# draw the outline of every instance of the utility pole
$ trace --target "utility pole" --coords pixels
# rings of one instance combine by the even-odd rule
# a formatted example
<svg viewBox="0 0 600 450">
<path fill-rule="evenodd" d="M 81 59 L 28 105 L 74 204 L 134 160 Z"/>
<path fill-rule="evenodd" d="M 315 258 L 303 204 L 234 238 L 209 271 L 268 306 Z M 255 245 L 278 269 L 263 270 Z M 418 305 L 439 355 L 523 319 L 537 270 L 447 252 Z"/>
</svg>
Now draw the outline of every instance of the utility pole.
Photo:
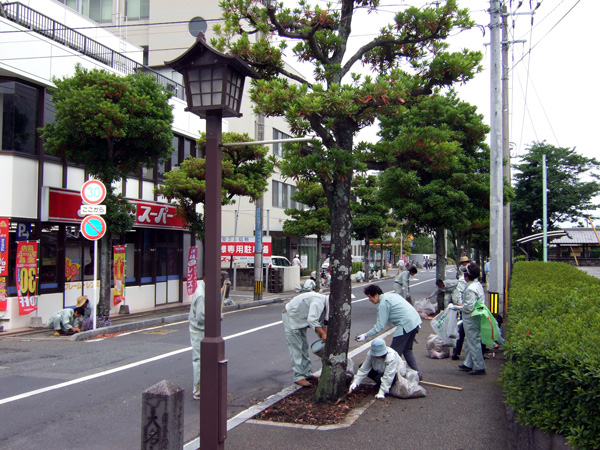
<svg viewBox="0 0 600 450">
<path fill-rule="evenodd" d="M 508 51 L 510 43 L 508 39 L 508 22 L 507 7 L 503 5 L 502 10 L 502 137 L 503 157 L 504 161 L 503 168 L 503 179 L 510 181 L 511 179 L 510 153 L 509 100 L 509 72 Z M 512 266 L 512 241 L 511 210 L 510 203 L 505 203 L 503 220 L 504 252 L 503 264 L 504 266 L 504 297 L 506 302 L 508 298 L 508 294 L 509 282 L 511 278 Z"/>
<path fill-rule="evenodd" d="M 491 312 L 504 315 L 504 291 L 503 286 L 504 276 L 504 250 L 503 178 L 502 125 L 502 87 L 501 80 L 502 72 L 501 49 L 501 5 L 499 0 L 491 0 L 490 5 L 491 59 L 490 63 L 491 73 L 491 107 L 490 118 L 491 122 L 490 143 L 490 251 L 491 261 L 489 287 L 489 304 Z"/>
<path fill-rule="evenodd" d="M 546 154 L 544 154 L 542 160 L 542 190 L 543 196 L 542 200 L 543 204 L 543 221 L 542 219 L 543 227 L 543 262 L 548 262 L 548 245 L 547 222 L 548 222 L 547 215 L 547 165 Z"/>
</svg>

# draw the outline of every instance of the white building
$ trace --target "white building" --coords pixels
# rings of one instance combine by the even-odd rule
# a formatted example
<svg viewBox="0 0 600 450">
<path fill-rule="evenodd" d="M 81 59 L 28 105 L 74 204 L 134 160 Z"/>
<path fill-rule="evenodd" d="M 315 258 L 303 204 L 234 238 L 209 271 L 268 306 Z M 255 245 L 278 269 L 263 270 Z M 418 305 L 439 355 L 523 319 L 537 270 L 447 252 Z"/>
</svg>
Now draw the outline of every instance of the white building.
<svg viewBox="0 0 600 450">
<path fill-rule="evenodd" d="M 47 89 L 53 86 L 52 78 L 73 75 L 75 64 L 88 68 L 98 68 L 122 75 L 151 66 L 159 82 L 175 86 L 175 95 L 170 101 L 174 108 L 174 151 L 170 161 L 127 178 L 115 189 L 137 205 L 136 225 L 119 243 L 127 245 L 126 301 L 132 311 L 189 300 L 185 290 L 185 270 L 188 250 L 192 243 L 191 235 L 174 215 L 172 207 L 154 193 L 155 186 L 160 183 L 162 174 L 196 153 L 195 141 L 204 128 L 204 121 L 186 111 L 180 76 L 162 64 L 180 55 L 194 42 L 197 31 L 207 31 L 209 38 L 212 24 L 221 16 L 218 2 L 177 1 L 177 9 L 168 2 L 153 0 L 25 0 L 1 3 L 0 14 L 0 165 L 3 169 L 0 217 L 10 220 L 8 271 L 6 281 L 7 311 L 0 311 L 8 320 L 5 329 L 29 326 L 30 315 L 19 316 L 14 273 L 17 241 L 25 238 L 17 230 L 27 230 L 28 238 L 40 241 L 38 291 L 39 297 L 37 315 L 45 322 L 49 315 L 65 306 L 73 306 L 78 295 L 92 293 L 94 272 L 90 270 L 94 245 L 79 234 L 81 218 L 77 214 L 81 201 L 79 190 L 89 176 L 84 168 L 45 153 L 36 129 L 53 120 L 53 108 Z M 294 253 L 311 254 L 309 261 L 314 261 L 315 239 L 286 237 L 283 233 L 284 208 L 294 206 L 290 198 L 295 189 L 293 181 L 283 179 L 276 174 L 269 182 L 269 188 L 264 197 L 263 233 L 271 236 L 273 254 L 291 257 Z M 283 119 L 266 119 L 252 113 L 248 97 L 242 103 L 242 119 L 224 119 L 223 130 L 249 134 L 253 140 L 285 139 L 287 127 Z M 245 199 L 238 199 L 236 205 L 224 208 L 222 236 L 254 236 L 256 206 Z M 169 208 L 160 223 L 150 222 L 164 208 Z M 281 156 L 281 145 L 274 144 L 271 151 Z"/>
</svg>

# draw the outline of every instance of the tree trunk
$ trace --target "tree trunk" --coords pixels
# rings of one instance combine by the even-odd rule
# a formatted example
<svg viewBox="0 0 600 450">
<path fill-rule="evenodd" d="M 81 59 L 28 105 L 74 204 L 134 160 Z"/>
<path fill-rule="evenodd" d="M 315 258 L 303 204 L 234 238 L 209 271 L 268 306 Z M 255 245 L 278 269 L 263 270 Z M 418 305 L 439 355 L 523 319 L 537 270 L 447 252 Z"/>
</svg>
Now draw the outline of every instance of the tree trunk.
<svg viewBox="0 0 600 450">
<path fill-rule="evenodd" d="M 108 319 L 110 315 L 111 299 L 111 280 L 112 278 L 111 261 L 112 241 L 110 233 L 106 233 L 101 239 L 99 243 L 100 250 L 99 261 L 99 278 L 100 280 L 99 301 L 97 309 L 97 318 L 101 317 Z"/>
<path fill-rule="evenodd" d="M 330 267 L 332 274 L 330 293 L 330 309 L 325 354 L 322 360 L 322 373 L 315 396 L 316 402 L 334 402 L 344 397 L 346 390 L 346 372 L 349 342 L 349 334 L 351 322 L 351 241 L 352 223 L 350 211 L 350 202 L 351 174 L 342 180 L 336 180 L 324 186 L 328 199 L 330 211 L 332 235 L 331 240 Z"/>
<path fill-rule="evenodd" d="M 370 239 L 368 233 L 365 236 L 365 251 L 363 257 L 363 270 L 367 279 L 369 275 L 370 271 L 370 262 L 369 257 L 370 243 Z"/>
<path fill-rule="evenodd" d="M 446 233 L 444 228 L 440 227 L 435 230 L 436 239 L 435 237 L 436 266 L 436 280 L 438 279 L 445 280 L 446 278 Z M 438 308 L 441 310 L 440 306 L 443 305 L 444 299 L 444 294 L 439 292 L 437 296 Z"/>
<path fill-rule="evenodd" d="M 444 280 L 446 271 L 446 236 L 445 229 L 441 227 L 435 229 L 435 233 L 436 237 L 435 241 L 436 263 L 436 279 L 440 279 Z"/>
</svg>

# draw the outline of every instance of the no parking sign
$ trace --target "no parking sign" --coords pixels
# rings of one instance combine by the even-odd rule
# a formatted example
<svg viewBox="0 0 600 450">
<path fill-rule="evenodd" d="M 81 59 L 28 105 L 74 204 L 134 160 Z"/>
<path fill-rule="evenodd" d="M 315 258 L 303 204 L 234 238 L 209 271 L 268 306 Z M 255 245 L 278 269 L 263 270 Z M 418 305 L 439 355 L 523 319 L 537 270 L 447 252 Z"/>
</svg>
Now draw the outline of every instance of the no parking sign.
<svg viewBox="0 0 600 450">
<path fill-rule="evenodd" d="M 85 217 L 82 222 L 80 229 L 81 233 L 86 239 L 91 240 L 97 240 L 103 237 L 106 231 L 106 224 L 102 217 L 94 215 L 90 215 Z"/>
</svg>

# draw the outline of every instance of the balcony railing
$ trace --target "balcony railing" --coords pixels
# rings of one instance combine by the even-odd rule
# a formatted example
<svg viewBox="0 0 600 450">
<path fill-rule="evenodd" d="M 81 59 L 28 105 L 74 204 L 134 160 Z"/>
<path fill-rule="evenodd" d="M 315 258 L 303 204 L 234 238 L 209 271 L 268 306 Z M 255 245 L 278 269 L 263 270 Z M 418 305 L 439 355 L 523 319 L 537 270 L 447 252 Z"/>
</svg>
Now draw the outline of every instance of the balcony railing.
<svg viewBox="0 0 600 450">
<path fill-rule="evenodd" d="M 0 4 L 0 16 L 5 18 L 63 45 L 119 71 L 123 73 L 130 74 L 137 72 L 142 72 L 150 75 L 155 78 L 157 82 L 179 99 L 185 100 L 185 93 L 182 85 L 139 63 L 80 33 L 29 7 L 18 2 Z"/>
</svg>

